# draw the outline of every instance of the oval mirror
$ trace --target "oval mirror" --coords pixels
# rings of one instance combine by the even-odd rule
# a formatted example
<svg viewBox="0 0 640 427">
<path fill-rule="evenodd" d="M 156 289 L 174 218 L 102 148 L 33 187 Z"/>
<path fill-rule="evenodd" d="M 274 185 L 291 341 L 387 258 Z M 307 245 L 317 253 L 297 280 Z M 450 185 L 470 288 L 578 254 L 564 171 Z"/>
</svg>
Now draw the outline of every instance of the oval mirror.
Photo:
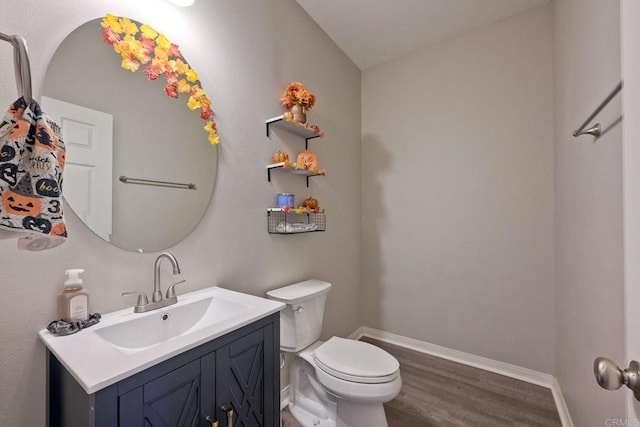
<svg viewBox="0 0 640 427">
<path fill-rule="evenodd" d="M 106 241 L 124 249 L 148 252 L 164 250 L 181 241 L 197 226 L 210 201 L 217 171 L 217 148 L 208 141 L 199 109 L 193 111 L 187 108 L 187 95 L 174 99 L 165 93 L 166 79 L 148 80 L 142 65 L 136 73 L 121 67 L 122 58 L 103 39 L 101 22 L 99 18 L 80 26 L 64 39 L 49 64 L 43 86 L 42 109 L 61 126 L 67 150 L 63 189 L 66 203 L 91 230 Z"/>
</svg>

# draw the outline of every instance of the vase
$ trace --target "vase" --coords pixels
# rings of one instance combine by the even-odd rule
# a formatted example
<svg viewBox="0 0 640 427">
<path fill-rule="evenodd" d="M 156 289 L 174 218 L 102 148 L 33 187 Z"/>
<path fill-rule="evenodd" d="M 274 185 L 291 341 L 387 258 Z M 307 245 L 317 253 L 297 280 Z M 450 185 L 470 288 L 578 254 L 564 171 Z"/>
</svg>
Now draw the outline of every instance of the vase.
<svg viewBox="0 0 640 427">
<path fill-rule="evenodd" d="M 306 116 L 307 108 L 303 106 L 296 104 L 295 105 L 291 107 L 289 111 L 292 115 L 292 119 L 297 122 L 306 123 Z"/>
</svg>

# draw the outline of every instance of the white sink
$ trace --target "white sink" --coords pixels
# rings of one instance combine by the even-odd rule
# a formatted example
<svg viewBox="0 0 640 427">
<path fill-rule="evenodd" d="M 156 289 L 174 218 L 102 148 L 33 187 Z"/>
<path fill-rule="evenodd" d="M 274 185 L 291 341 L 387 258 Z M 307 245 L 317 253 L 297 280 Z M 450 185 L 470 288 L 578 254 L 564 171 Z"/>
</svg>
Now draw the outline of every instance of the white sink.
<svg viewBox="0 0 640 427">
<path fill-rule="evenodd" d="M 211 297 L 209 297 L 181 305 L 175 305 L 151 312 L 143 317 L 138 317 L 98 329 L 94 332 L 100 337 L 125 354 L 129 354 L 144 350 L 150 347 L 193 332 L 222 321 L 246 311 L 251 310 L 251 306 Z"/>
<path fill-rule="evenodd" d="M 89 395 L 93 393 L 169 358 L 281 310 L 285 304 L 274 301 L 217 287 L 211 287 L 202 290 L 180 295 L 176 304 L 146 313 L 134 313 L 132 307 L 103 315 L 100 323 L 70 336 L 55 336 L 45 329 L 39 332 L 40 339 L 74 377 Z"/>
</svg>

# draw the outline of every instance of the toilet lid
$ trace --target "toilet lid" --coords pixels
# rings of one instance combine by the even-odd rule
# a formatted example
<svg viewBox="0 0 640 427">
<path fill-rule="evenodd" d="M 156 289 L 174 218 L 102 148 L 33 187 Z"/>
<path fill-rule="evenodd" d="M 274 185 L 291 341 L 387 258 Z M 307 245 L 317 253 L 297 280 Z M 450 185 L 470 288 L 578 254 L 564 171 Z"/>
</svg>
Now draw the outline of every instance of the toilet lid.
<svg viewBox="0 0 640 427">
<path fill-rule="evenodd" d="M 314 360 L 322 370 L 335 377 L 348 381 L 363 383 L 382 383 L 394 380 L 399 374 L 399 363 L 394 357 L 385 351 L 369 343 L 336 337 L 332 337 L 313 351 Z"/>
</svg>

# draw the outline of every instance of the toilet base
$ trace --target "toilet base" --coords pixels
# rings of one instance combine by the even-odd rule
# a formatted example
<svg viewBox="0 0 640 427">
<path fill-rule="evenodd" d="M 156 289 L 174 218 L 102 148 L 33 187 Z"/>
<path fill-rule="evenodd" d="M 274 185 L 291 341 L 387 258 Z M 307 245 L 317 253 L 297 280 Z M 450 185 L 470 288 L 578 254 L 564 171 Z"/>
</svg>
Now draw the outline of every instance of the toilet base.
<svg viewBox="0 0 640 427">
<path fill-rule="evenodd" d="M 317 381 L 314 375 L 314 369 L 303 361 L 299 359 L 294 359 L 292 363 L 290 378 L 291 385 L 289 410 L 295 419 L 304 427 L 336 427 L 336 419 L 337 403 L 335 397 L 326 392 L 323 388 Z"/>
<path fill-rule="evenodd" d="M 290 399 L 289 410 L 294 418 L 304 427 L 388 427 L 383 404 L 379 402 L 365 402 L 338 397 L 327 391 L 318 381 L 315 375 L 315 368 L 308 363 L 302 358 L 298 357 L 292 361 L 290 373 Z"/>
<path fill-rule="evenodd" d="M 314 414 L 308 411 L 303 407 L 294 405 L 292 402 L 288 408 L 293 417 L 304 427 L 369 427 L 373 426 L 380 427 L 388 427 L 383 405 L 381 404 L 360 404 L 356 403 L 339 401 L 335 420 L 333 417 L 321 418 Z"/>
<path fill-rule="evenodd" d="M 370 404 L 339 400 L 338 402 L 336 427 L 369 427 L 373 426 L 380 427 L 388 427 L 388 425 L 383 404 L 377 403 Z"/>
</svg>

